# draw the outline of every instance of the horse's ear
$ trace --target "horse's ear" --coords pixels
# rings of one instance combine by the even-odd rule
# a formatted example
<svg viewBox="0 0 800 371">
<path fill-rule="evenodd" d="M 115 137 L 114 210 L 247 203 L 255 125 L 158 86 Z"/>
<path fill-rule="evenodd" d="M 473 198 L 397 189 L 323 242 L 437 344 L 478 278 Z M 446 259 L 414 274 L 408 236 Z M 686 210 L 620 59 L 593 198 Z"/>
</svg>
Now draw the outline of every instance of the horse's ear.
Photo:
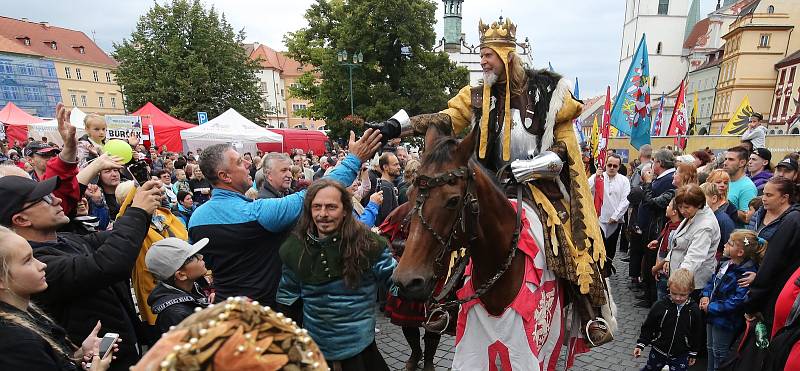
<svg viewBox="0 0 800 371">
<path fill-rule="evenodd" d="M 436 125 L 429 125 L 425 137 L 425 142 L 426 147 L 433 148 L 434 143 L 438 140 L 447 135 L 441 131 Z"/>
<path fill-rule="evenodd" d="M 464 164 L 468 163 L 474 152 L 476 147 L 476 143 L 478 131 L 476 124 L 466 137 L 462 140 L 457 149 L 454 157 L 459 163 Z"/>
</svg>

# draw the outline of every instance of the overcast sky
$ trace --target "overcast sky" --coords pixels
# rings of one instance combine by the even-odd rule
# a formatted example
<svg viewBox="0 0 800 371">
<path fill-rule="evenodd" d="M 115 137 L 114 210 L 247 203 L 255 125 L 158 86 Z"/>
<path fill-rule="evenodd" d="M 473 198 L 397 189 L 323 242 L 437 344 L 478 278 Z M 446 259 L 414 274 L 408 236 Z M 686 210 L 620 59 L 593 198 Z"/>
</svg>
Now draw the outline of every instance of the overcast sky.
<svg viewBox="0 0 800 371">
<path fill-rule="evenodd" d="M 604 93 L 607 84 L 615 88 L 625 0 L 465 0 L 463 7 L 463 30 L 470 45 L 478 42 L 477 27 L 478 19 L 494 20 L 502 14 L 518 24 L 518 39 L 528 37 L 533 46 L 533 58 L 536 68 L 546 67 L 549 61 L 558 72 L 573 79 L 579 77 L 581 98 Z M 122 1 L 78 0 L 62 1 L 40 0 L 8 1 L 0 11 L 1 15 L 16 18 L 27 18 L 33 21 L 47 21 L 54 25 L 83 31 L 97 42 L 106 51 L 114 50 L 112 44 L 129 36 L 138 20 L 153 4 L 152 0 L 126 0 Z M 283 35 L 306 25 L 303 15 L 313 0 L 203 0 L 205 4 L 212 5 L 225 14 L 236 30 L 244 28 L 248 41 L 258 41 L 279 50 L 284 50 Z M 438 3 L 436 32 L 442 38 L 442 1 L 434 0 Z M 711 0 L 703 0 L 705 13 L 712 10 L 715 2 Z M 683 33 L 683 29 L 675 31 Z"/>
</svg>

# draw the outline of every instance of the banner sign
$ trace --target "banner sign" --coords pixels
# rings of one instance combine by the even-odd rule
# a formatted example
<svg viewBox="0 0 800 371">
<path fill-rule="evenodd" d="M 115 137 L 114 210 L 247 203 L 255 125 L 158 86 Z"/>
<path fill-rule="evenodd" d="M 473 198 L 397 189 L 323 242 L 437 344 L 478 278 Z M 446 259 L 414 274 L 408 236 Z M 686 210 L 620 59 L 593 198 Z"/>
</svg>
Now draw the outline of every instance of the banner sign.
<svg viewBox="0 0 800 371">
<path fill-rule="evenodd" d="M 107 139 L 118 139 L 127 140 L 131 133 L 134 133 L 138 138 L 142 139 L 142 128 L 141 117 L 137 116 L 115 115 L 104 115 L 107 126 Z"/>
</svg>

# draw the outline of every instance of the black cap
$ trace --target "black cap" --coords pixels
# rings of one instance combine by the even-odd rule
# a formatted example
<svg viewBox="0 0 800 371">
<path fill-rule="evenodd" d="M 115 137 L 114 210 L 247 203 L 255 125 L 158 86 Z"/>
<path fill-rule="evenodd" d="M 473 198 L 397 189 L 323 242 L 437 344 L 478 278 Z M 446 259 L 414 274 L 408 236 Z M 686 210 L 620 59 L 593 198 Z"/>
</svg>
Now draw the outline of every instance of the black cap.
<svg viewBox="0 0 800 371">
<path fill-rule="evenodd" d="M 59 178 L 55 177 L 49 178 L 41 182 L 37 182 L 32 179 L 25 177 L 11 175 L 0 178 L 0 211 L 0 224 L 7 226 L 11 226 L 11 218 L 20 211 L 24 207 L 25 203 L 38 200 L 47 195 L 52 193 L 57 187 L 59 183 Z"/>
<path fill-rule="evenodd" d="M 755 154 L 766 161 L 771 161 L 771 153 L 768 149 L 764 148 L 757 148 L 753 150 L 754 155 Z"/>
<path fill-rule="evenodd" d="M 794 171 L 798 171 L 798 162 L 792 158 L 791 157 L 787 157 L 777 164 L 776 167 L 786 167 Z"/>
<path fill-rule="evenodd" d="M 59 149 L 53 147 L 46 143 L 38 141 L 35 141 L 30 143 L 25 147 L 24 152 L 25 157 L 29 157 L 35 154 L 44 155 L 54 155 L 60 153 Z"/>
</svg>

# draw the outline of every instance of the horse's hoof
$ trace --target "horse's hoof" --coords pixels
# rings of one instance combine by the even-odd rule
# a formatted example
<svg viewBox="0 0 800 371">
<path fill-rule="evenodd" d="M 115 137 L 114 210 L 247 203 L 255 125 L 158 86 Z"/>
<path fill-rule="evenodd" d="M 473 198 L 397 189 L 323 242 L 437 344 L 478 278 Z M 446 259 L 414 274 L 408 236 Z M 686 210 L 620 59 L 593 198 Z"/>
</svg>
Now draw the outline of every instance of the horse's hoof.
<svg viewBox="0 0 800 371">
<path fill-rule="evenodd" d="M 419 361 L 421 360 L 422 356 L 420 355 L 416 355 L 412 353 L 409 359 L 405 364 L 405 371 L 413 371 L 417 370 Z"/>
</svg>

